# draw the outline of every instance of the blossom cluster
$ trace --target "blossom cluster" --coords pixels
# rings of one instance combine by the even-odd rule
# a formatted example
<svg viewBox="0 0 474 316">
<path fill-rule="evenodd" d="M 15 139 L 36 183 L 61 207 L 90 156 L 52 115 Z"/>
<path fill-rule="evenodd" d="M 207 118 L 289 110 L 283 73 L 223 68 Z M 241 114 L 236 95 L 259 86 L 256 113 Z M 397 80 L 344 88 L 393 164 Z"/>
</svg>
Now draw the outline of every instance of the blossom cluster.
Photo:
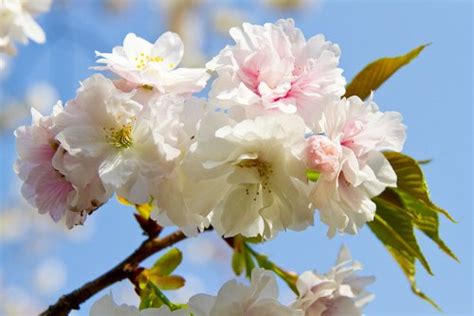
<svg viewBox="0 0 474 316">
<path fill-rule="evenodd" d="M 183 43 L 177 34 L 167 31 L 152 44 L 134 34 L 127 34 L 122 45 L 115 47 L 111 53 L 96 52 L 100 65 L 94 69 L 111 71 L 116 76 L 112 79 L 97 73 L 83 81 L 75 97 L 63 106 L 59 101 L 51 115 L 45 117 L 33 109 L 33 124 L 16 129 L 18 159 L 15 168 L 23 182 L 23 196 L 42 213 L 49 213 L 56 222 L 63 219 L 69 227 L 83 223 L 86 217 L 115 194 L 135 204 L 153 203 L 152 217 L 164 226 L 175 225 L 191 236 L 211 225 L 221 235 L 272 238 L 279 232 L 287 229 L 301 231 L 314 223 L 315 209 L 319 212 L 321 221 L 327 225 L 329 236 L 344 232 L 354 234 L 367 222 L 374 218 L 375 204 L 370 200 L 386 188 L 396 186 L 396 175 L 381 151 L 401 151 L 405 138 L 405 129 L 400 113 L 381 112 L 371 97 L 367 102 L 355 96 L 344 98 L 346 81 L 339 67 L 340 48 L 319 35 L 306 39 L 292 19 L 261 25 L 244 24 L 229 31 L 236 44 L 227 46 L 203 68 L 178 68 L 184 52 Z M 212 74 L 214 78 L 207 98 L 198 98 L 192 95 L 204 89 Z M 308 170 L 318 175 L 317 181 L 308 180 Z"/>
<path fill-rule="evenodd" d="M 204 294 L 197 294 L 191 297 L 184 308 L 172 311 L 165 305 L 159 308 L 151 308 L 140 311 L 135 306 L 118 305 L 113 302 L 111 295 L 107 295 L 95 302 L 91 309 L 90 316 L 111 316 L 115 315 L 132 316 L 186 316 L 190 315 L 199 316 L 244 315 L 312 316 L 362 315 L 362 308 L 373 299 L 373 295 L 365 291 L 364 287 L 373 282 L 373 277 L 361 277 L 355 274 L 361 268 L 361 264 L 352 260 L 346 246 L 342 246 L 336 264 L 328 273 L 320 274 L 313 271 L 307 271 L 300 275 L 297 281 L 299 296 L 288 307 L 278 300 L 279 292 L 275 276 L 272 272 L 259 268 L 253 268 L 249 287 L 235 280 L 227 281 L 219 290 L 216 296 Z"/>
<path fill-rule="evenodd" d="M 52 0 L 1 0 L 0 5 L 0 53 L 5 53 L 13 56 L 16 52 L 15 42 L 19 42 L 23 44 L 27 44 L 29 39 L 41 44 L 45 42 L 46 37 L 44 31 L 34 19 L 35 16 L 47 12 L 52 4 Z M 0 64 L 0 69 L 2 68 Z"/>
</svg>

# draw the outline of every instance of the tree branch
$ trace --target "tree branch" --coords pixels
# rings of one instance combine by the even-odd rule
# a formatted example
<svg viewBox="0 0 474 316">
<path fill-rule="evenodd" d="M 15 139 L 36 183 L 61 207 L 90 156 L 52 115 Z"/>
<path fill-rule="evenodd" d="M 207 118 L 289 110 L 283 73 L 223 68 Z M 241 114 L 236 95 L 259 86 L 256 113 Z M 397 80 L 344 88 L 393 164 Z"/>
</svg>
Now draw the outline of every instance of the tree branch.
<svg viewBox="0 0 474 316">
<path fill-rule="evenodd" d="M 149 239 L 144 241 L 135 251 L 120 263 L 113 268 L 97 278 L 85 284 L 79 288 L 65 295 L 61 296 L 55 304 L 50 306 L 47 310 L 40 314 L 42 316 L 59 316 L 68 315 L 71 310 L 78 309 L 81 304 L 97 293 L 111 285 L 127 278 L 131 275 L 139 263 L 156 253 L 164 249 L 173 245 L 186 238 L 182 231 L 176 231 L 162 238 Z"/>
</svg>

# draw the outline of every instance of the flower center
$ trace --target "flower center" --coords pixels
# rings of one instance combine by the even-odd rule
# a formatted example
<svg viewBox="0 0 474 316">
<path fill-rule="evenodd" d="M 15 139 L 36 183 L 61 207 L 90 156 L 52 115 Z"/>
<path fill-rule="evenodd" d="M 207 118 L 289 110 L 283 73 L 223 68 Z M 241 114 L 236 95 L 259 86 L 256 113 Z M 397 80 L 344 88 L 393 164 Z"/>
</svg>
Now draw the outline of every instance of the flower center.
<svg viewBox="0 0 474 316">
<path fill-rule="evenodd" d="M 269 186 L 270 178 L 273 173 L 273 169 L 271 164 L 267 162 L 262 161 L 258 159 L 244 159 L 237 164 L 238 167 L 245 168 L 251 168 L 256 170 L 261 180 L 261 186 L 263 191 L 268 191 L 268 193 L 271 193 L 271 190 Z M 248 189 L 246 194 L 249 195 Z M 257 190 L 257 195 L 259 194 Z"/>
<path fill-rule="evenodd" d="M 107 132 L 106 137 L 107 142 L 113 145 L 114 147 L 119 148 L 128 148 L 133 144 L 132 135 L 132 126 L 129 122 L 129 124 L 123 125 L 121 129 L 117 129 L 113 127 L 107 129 L 105 128 L 103 129 Z"/>
<path fill-rule="evenodd" d="M 147 54 L 143 53 L 141 53 L 134 58 L 136 66 L 137 69 L 140 70 L 144 69 L 147 64 L 155 62 L 155 63 L 159 63 L 163 62 L 164 59 L 162 57 L 158 56 L 151 56 Z"/>
</svg>

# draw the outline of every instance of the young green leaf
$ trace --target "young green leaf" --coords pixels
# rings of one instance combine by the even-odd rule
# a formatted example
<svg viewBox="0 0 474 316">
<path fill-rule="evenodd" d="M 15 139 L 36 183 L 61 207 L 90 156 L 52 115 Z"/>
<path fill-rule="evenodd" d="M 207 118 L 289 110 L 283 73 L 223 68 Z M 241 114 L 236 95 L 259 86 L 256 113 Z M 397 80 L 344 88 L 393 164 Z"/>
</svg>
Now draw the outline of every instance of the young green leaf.
<svg viewBox="0 0 474 316">
<path fill-rule="evenodd" d="M 439 310 L 439 306 L 431 299 L 416 287 L 415 274 L 416 274 L 415 261 L 417 259 L 424 263 L 425 268 L 430 271 L 429 267 L 421 252 L 417 243 L 413 230 L 413 225 L 410 220 L 406 215 L 402 215 L 392 208 L 392 209 L 385 203 L 377 203 L 381 201 L 376 201 L 377 208 L 374 220 L 367 224 L 370 228 L 394 258 L 410 282 L 412 290 L 415 294 L 427 301 Z"/>
<path fill-rule="evenodd" d="M 155 262 L 151 269 L 150 268 L 151 273 L 161 276 L 166 276 L 171 274 L 179 265 L 182 261 L 182 254 L 180 250 L 176 248 L 173 248 L 166 253 Z"/>
<path fill-rule="evenodd" d="M 422 201 L 433 209 L 447 217 L 451 222 L 456 222 L 447 211 L 437 206 L 431 201 L 428 188 L 422 171 L 416 160 L 404 154 L 396 152 L 385 152 L 384 155 L 389 161 L 397 175 L 397 188 Z"/>
<path fill-rule="evenodd" d="M 414 224 L 434 242 L 438 245 L 440 249 L 455 260 L 460 261 L 457 257 L 439 236 L 439 224 L 438 213 L 433 207 L 426 204 L 407 193 L 402 190 L 394 189 L 394 190 L 400 197 L 404 206 L 404 209 L 412 214 L 412 220 Z"/>
<path fill-rule="evenodd" d="M 407 64 L 419 55 L 424 48 L 430 44 L 425 45 L 422 45 L 403 55 L 395 57 L 387 57 L 379 59 L 369 64 L 360 72 L 356 76 L 346 88 L 345 96 L 348 97 L 355 95 L 363 99 L 367 98 L 370 94 L 378 88 L 399 69 Z"/>
<path fill-rule="evenodd" d="M 152 274 L 148 276 L 150 281 L 158 287 L 159 289 L 164 290 L 176 290 L 183 287 L 185 284 L 185 280 L 183 277 L 175 275 L 163 276 L 157 276 Z"/>
</svg>

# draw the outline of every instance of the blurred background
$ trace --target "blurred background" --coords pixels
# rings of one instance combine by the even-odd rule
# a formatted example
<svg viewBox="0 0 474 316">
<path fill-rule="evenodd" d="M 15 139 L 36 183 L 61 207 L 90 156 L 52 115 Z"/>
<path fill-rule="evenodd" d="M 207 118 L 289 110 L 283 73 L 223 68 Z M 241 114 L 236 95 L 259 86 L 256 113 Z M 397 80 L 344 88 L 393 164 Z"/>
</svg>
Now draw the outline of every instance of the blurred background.
<svg viewBox="0 0 474 316">
<path fill-rule="evenodd" d="M 408 139 L 404 152 L 418 159 L 434 159 L 423 167 L 435 202 L 449 211 L 460 222 L 454 225 L 441 217 L 441 235 L 461 260 L 460 265 L 441 253 L 435 245 L 419 234 L 420 242 L 436 276 L 430 277 L 419 268 L 418 285 L 441 306 L 447 315 L 472 315 L 472 285 L 473 203 L 472 194 L 473 82 L 472 78 L 473 10 L 471 0 L 461 1 L 287 0 L 55 0 L 51 11 L 37 19 L 47 34 L 47 44 L 20 46 L 16 57 L 0 56 L 0 315 L 35 315 L 61 295 L 74 289 L 109 269 L 134 250 L 144 238 L 132 215 L 133 209 L 123 206 L 113 199 L 87 220 L 86 225 L 69 231 L 53 223 L 49 217 L 37 215 L 20 196 L 20 184 L 12 169 L 15 158 L 14 129 L 21 124 L 29 124 L 31 106 L 47 115 L 57 99 L 67 100 L 73 97 L 80 81 L 94 73 L 90 68 L 95 62 L 94 51 L 110 52 L 113 46 L 120 45 L 127 32 L 132 32 L 152 42 L 165 30 L 179 32 L 185 42 L 185 66 L 201 66 L 229 42 L 228 29 L 245 21 L 256 23 L 273 22 L 280 18 L 292 17 L 308 38 L 322 32 L 330 40 L 339 44 L 342 50 L 341 66 L 348 81 L 370 61 L 383 56 L 400 55 L 421 44 L 433 42 L 414 62 L 400 71 L 374 94 L 382 110 L 400 111 L 408 128 Z M 378 281 L 369 288 L 377 297 L 364 311 L 369 315 L 439 315 L 432 307 L 411 293 L 408 283 L 393 259 L 367 227 L 357 236 L 338 236 L 331 240 L 327 239 L 325 226 L 316 221 L 316 226 L 302 233 L 284 233 L 258 248 L 279 264 L 300 273 L 311 268 L 323 272 L 330 268 L 342 243 L 348 244 L 354 258 L 364 263 L 363 274 L 376 276 Z M 211 232 L 177 245 L 184 253 L 184 262 L 176 271 L 188 279 L 185 288 L 168 294 L 174 301 L 183 302 L 196 291 L 214 294 L 223 282 L 233 277 L 230 265 L 231 250 Z M 122 282 L 97 295 L 72 315 L 87 315 L 92 302 L 110 291 L 117 302 L 135 304 L 139 301 L 130 284 Z M 281 283 L 280 294 L 284 303 L 293 300 L 292 293 Z"/>
</svg>

